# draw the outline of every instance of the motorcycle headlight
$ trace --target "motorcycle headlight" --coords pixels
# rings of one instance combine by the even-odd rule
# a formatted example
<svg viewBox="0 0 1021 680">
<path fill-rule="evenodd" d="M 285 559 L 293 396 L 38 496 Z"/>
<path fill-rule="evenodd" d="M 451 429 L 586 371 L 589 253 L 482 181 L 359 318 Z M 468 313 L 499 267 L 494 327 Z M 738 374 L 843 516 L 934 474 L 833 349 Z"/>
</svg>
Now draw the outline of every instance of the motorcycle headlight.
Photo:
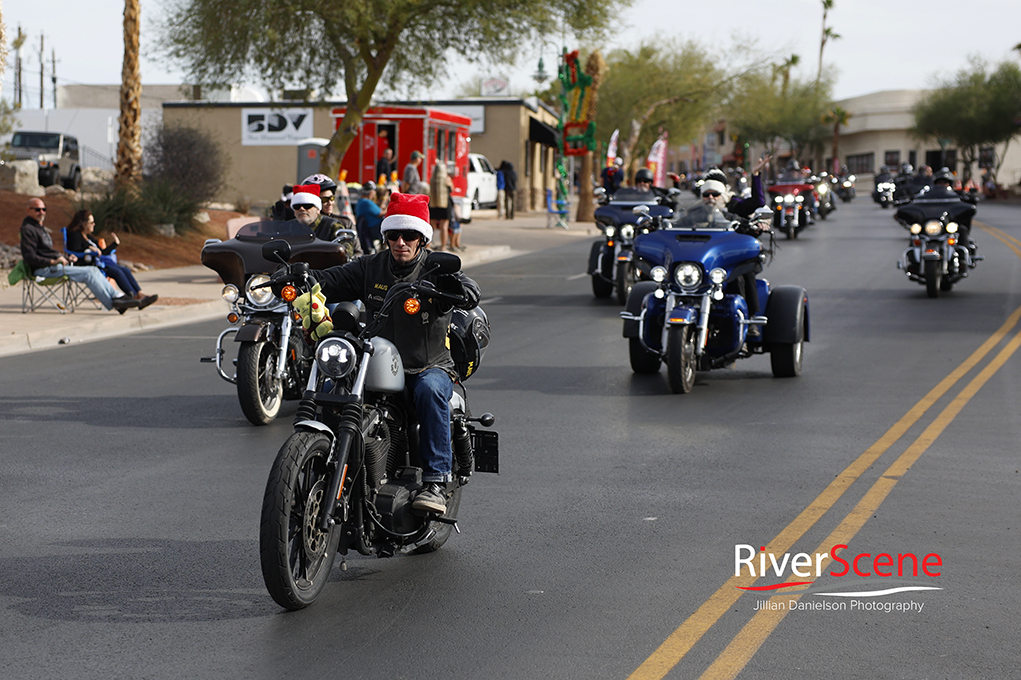
<svg viewBox="0 0 1021 680">
<path fill-rule="evenodd" d="M 909 230 L 911 234 L 915 234 L 916 235 L 921 233 L 922 229 L 922 225 L 918 223 L 915 223 L 910 226 Z"/>
<path fill-rule="evenodd" d="M 327 338 L 320 343 L 316 349 L 315 358 L 320 371 L 329 377 L 337 379 L 342 378 L 352 372 L 355 366 L 357 357 L 354 346 L 344 338 Z"/>
<path fill-rule="evenodd" d="M 819 185 L 818 189 L 819 193 L 823 194 L 827 192 L 829 190 L 828 189 L 827 185 L 823 184 Z"/>
<path fill-rule="evenodd" d="M 258 274 L 249 278 L 246 286 L 245 295 L 249 302 L 255 306 L 259 307 L 263 307 L 271 303 L 274 298 L 272 291 L 269 287 L 253 289 L 255 286 L 270 282 L 270 277 L 265 274 Z"/>
<path fill-rule="evenodd" d="M 845 181 L 843 184 L 844 187 L 847 188 L 851 187 L 851 182 L 849 181 Z"/>
<path fill-rule="evenodd" d="M 959 226 L 956 222 L 949 222 L 946 226 L 946 231 L 951 234 L 957 233 Z"/>
<path fill-rule="evenodd" d="M 783 201 L 783 197 L 778 195 L 774 199 L 776 203 L 782 203 Z"/>
<path fill-rule="evenodd" d="M 691 263 L 681 263 L 676 268 L 674 272 L 674 278 L 677 284 L 683 288 L 692 288 L 696 287 L 701 283 L 702 277 L 702 273 L 701 269 L 697 264 Z"/>
<path fill-rule="evenodd" d="M 783 199 L 785 203 L 793 203 L 794 201 L 794 196 L 790 194 L 789 194 L 783 197 Z"/>
<path fill-rule="evenodd" d="M 660 283 L 667 279 L 667 269 L 661 266 L 657 266 L 652 268 L 650 275 L 654 281 Z"/>
<path fill-rule="evenodd" d="M 801 203 L 804 201 L 804 197 L 800 195 L 799 195 L 795 197 L 795 199 L 797 203 Z"/>
<path fill-rule="evenodd" d="M 924 228 L 925 233 L 930 236 L 935 236 L 939 235 L 942 231 L 942 224 L 937 220 L 930 220 L 925 223 Z"/>
<path fill-rule="evenodd" d="M 608 238 L 612 238 L 614 237 L 616 233 L 616 229 L 612 226 L 606 226 L 605 229 L 605 233 Z"/>
<path fill-rule="evenodd" d="M 233 304 L 239 299 L 239 290 L 234 284 L 228 284 L 221 290 L 221 297 L 227 302 Z"/>
<path fill-rule="evenodd" d="M 852 175 L 849 176 L 847 182 L 848 184 L 855 181 L 856 180 L 856 176 L 852 174 Z"/>
<path fill-rule="evenodd" d="M 629 239 L 634 237 L 634 227 L 631 225 L 623 225 L 620 229 L 620 234 L 621 238 Z"/>
<path fill-rule="evenodd" d="M 725 269 L 719 268 L 713 268 L 709 274 L 709 278 L 712 283 L 717 285 L 721 284 L 725 281 L 727 277 L 727 273 Z"/>
</svg>

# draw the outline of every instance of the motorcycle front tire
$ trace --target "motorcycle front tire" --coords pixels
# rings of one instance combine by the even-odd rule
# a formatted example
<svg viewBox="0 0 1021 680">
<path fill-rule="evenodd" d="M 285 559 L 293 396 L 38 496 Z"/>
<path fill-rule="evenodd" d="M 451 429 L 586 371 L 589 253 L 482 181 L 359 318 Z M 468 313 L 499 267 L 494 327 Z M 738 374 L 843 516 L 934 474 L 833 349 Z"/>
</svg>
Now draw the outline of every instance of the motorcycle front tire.
<svg viewBox="0 0 1021 680">
<path fill-rule="evenodd" d="M 929 298 L 938 298 L 942 282 L 942 277 L 941 262 L 934 260 L 926 260 L 924 263 L 924 271 L 926 287 L 926 291 Z"/>
<path fill-rule="evenodd" d="M 607 281 L 596 273 L 591 276 L 592 280 L 592 288 L 594 296 L 601 299 L 610 297 L 614 291 L 614 285 L 612 281 Z"/>
<path fill-rule="evenodd" d="M 329 467 L 327 463 L 331 448 L 330 437 L 320 432 L 299 431 L 291 435 L 278 452 L 266 485 L 260 524 L 260 558 L 265 585 L 275 602 L 291 611 L 299 610 L 313 603 L 329 579 L 341 536 L 340 528 L 333 524 L 326 533 L 319 529 L 320 510 L 329 486 Z"/>
<path fill-rule="evenodd" d="M 275 344 L 265 341 L 258 342 L 242 342 L 239 349 L 237 369 L 237 388 L 240 405 L 246 418 L 254 425 L 266 425 L 277 416 L 282 402 L 283 394 L 282 382 L 275 376 L 278 353 Z"/>
<path fill-rule="evenodd" d="M 676 394 L 687 394 L 691 392 L 695 381 L 695 355 L 693 328 L 687 325 L 671 327 L 668 332 L 667 359 L 668 381 L 672 391 Z"/>
<path fill-rule="evenodd" d="M 633 264 L 629 262 L 621 262 L 617 264 L 616 281 L 616 294 L 618 303 L 622 305 L 626 304 L 631 291 L 635 282 L 635 276 Z"/>
</svg>

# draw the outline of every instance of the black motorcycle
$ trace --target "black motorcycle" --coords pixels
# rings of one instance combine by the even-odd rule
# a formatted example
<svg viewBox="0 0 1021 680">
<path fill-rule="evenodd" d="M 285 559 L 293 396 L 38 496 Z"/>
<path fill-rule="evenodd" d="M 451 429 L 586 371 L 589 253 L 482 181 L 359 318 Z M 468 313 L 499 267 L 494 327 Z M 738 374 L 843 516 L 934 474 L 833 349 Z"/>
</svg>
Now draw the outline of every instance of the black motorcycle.
<svg viewBox="0 0 1021 680">
<path fill-rule="evenodd" d="M 638 224 L 638 216 L 633 209 L 640 206 L 648 206 L 651 216 L 672 217 L 674 204 L 681 192 L 675 188 L 667 190 L 654 190 L 654 193 L 641 192 L 631 188 L 620 188 L 611 198 L 603 188 L 596 188 L 593 193 L 600 205 L 595 211 L 595 220 L 604 237 L 593 243 L 590 251 L 588 273 L 591 277 L 593 293 L 597 298 L 608 298 L 615 292 L 618 303 L 624 305 L 631 289 L 641 275 L 634 263 L 633 245 L 635 237 L 649 231 L 652 226 Z"/>
<path fill-rule="evenodd" d="M 855 186 L 856 176 L 852 174 L 849 175 L 841 176 L 836 176 L 835 191 L 836 195 L 845 203 L 850 202 L 856 197 L 856 190 Z"/>
<path fill-rule="evenodd" d="M 872 194 L 873 201 L 885 209 L 893 205 L 894 199 L 894 192 L 896 188 L 893 178 L 889 173 L 881 173 L 875 176 L 875 185 Z"/>
<path fill-rule="evenodd" d="M 462 382 L 476 371 L 489 340 L 489 323 L 480 307 L 466 312 L 455 307 L 450 332 L 451 352 L 460 375 L 451 400 L 451 427 L 453 450 L 453 480 L 447 486 L 445 515 L 414 510 L 411 503 L 424 485 L 417 453 L 419 438 L 413 406 L 404 394 L 405 376 L 401 356 L 394 344 L 376 334 L 390 315 L 418 310 L 422 299 L 437 298 L 455 305 L 464 299 L 442 292 L 424 278 L 391 286 L 376 317 L 362 326 L 355 304 L 340 302 L 332 312 L 333 330 L 314 345 L 314 362 L 294 421 L 294 431 L 279 451 L 267 481 L 260 524 L 260 557 L 266 588 L 277 603 L 292 611 L 311 605 L 327 582 L 337 553 L 345 556 L 351 548 L 362 554 L 388 557 L 403 552 L 425 553 L 440 549 L 455 528 L 462 490 L 473 471 L 498 473 L 498 433 L 474 428 L 474 422 L 488 428 L 496 421 L 492 413 L 472 418 Z M 290 302 L 313 285 L 307 264 L 291 264 L 282 297 Z M 454 273 L 460 269 L 460 258 L 448 253 L 429 253 L 424 275 Z M 289 243 L 274 241 L 263 247 L 267 260 L 290 261 Z"/>
<path fill-rule="evenodd" d="M 263 258 L 262 246 L 273 239 L 284 239 L 290 244 L 294 260 L 306 262 L 318 270 L 348 262 L 354 232 L 343 231 L 338 241 L 329 242 L 316 239 L 306 226 L 294 221 L 285 222 L 264 220 L 244 225 L 234 238 L 224 241 L 213 239 L 205 241 L 200 262 L 217 273 L 225 284 L 221 294 L 231 307 L 226 319 L 231 325 L 217 336 L 215 356 L 200 358 L 203 363 L 215 363 L 219 377 L 237 386 L 239 402 L 246 418 L 255 425 L 267 424 L 277 416 L 283 400 L 300 400 L 313 358 L 302 341 L 302 326 L 293 323 L 287 304 L 273 295 L 269 288 L 261 287 L 278 265 Z M 232 334 L 239 345 L 234 375 L 228 374 L 224 367 L 225 339 Z"/>
<path fill-rule="evenodd" d="M 937 185 L 923 191 L 913 201 L 897 209 L 894 217 L 910 232 L 910 242 L 897 264 L 909 279 L 925 286 L 928 297 L 935 298 L 942 292 L 949 292 L 955 283 L 968 276 L 969 270 L 975 268 L 982 257 L 976 254 L 975 243 L 970 239 L 971 223 L 977 209 L 972 203 L 964 201 L 952 190 Z"/>
</svg>

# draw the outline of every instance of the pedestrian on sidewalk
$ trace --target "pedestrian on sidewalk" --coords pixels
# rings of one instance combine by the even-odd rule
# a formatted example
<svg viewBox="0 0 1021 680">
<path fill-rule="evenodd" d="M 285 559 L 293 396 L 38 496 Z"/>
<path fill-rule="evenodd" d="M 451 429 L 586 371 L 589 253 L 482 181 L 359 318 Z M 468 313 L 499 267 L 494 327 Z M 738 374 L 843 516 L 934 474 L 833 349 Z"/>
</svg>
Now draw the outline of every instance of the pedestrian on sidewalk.
<svg viewBox="0 0 1021 680">
<path fill-rule="evenodd" d="M 125 295 L 139 301 L 139 309 L 144 308 L 152 304 L 158 299 L 158 295 L 147 295 L 143 293 L 130 268 L 118 263 L 110 254 L 120 244 L 119 237 L 111 231 L 110 237 L 112 242 L 105 249 L 92 235 L 95 230 L 95 217 L 88 209 L 76 211 L 67 229 L 65 249 L 77 253 L 84 253 L 86 262 L 101 267 L 106 275 L 114 280 Z"/>
<path fill-rule="evenodd" d="M 450 217 L 450 194 L 452 183 L 444 161 L 438 159 L 431 173 L 429 185 L 429 211 L 430 223 L 438 239 L 438 250 L 443 250 L 448 244 L 448 228 Z M 449 244 L 452 250 L 453 243 Z"/>
<path fill-rule="evenodd" d="M 517 182 L 517 174 L 512 163 L 505 160 L 501 162 L 500 169 L 503 173 L 504 177 L 505 193 L 505 199 L 504 214 L 507 219 L 514 219 L 514 213 Z"/>
<path fill-rule="evenodd" d="M 409 162 L 404 168 L 401 185 L 401 193 L 413 193 L 417 194 L 428 193 L 428 186 L 422 182 L 418 168 L 422 164 L 423 154 L 416 150 L 411 153 Z"/>
<path fill-rule="evenodd" d="M 54 250 L 52 237 L 48 229 L 43 226 L 46 215 L 46 206 L 40 198 L 33 198 L 28 201 L 27 217 L 23 220 L 20 231 L 20 244 L 23 259 L 35 276 L 50 278 L 65 276 L 74 281 L 85 284 L 107 310 L 115 309 L 122 314 L 129 308 L 139 308 L 139 301 L 126 297 L 116 298 L 116 291 L 99 269 L 94 266 L 72 266 L 77 258 L 73 255 L 66 256 Z"/>
</svg>

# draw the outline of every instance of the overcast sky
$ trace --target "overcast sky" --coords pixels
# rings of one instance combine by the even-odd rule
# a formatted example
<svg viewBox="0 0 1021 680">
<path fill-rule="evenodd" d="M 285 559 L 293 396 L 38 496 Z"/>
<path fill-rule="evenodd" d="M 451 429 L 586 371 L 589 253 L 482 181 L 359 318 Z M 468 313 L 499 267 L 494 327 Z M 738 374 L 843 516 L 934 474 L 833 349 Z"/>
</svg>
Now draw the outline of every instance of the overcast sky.
<svg viewBox="0 0 1021 680">
<path fill-rule="evenodd" d="M 906 2 L 902 0 L 837 0 L 828 22 L 842 38 L 827 44 L 824 63 L 837 69 L 835 96 L 839 99 L 882 90 L 926 88 L 936 75 L 949 75 L 966 65 L 969 56 L 978 55 L 993 63 L 1020 56 L 1011 48 L 1021 42 L 1021 0 L 998 0 Z M 798 54 L 802 60 L 796 76 L 815 78 L 822 13 L 820 0 L 723 0 L 715 2 L 690 2 L 678 0 L 637 0 L 624 15 L 610 47 L 626 47 L 665 37 L 695 39 L 726 54 L 734 44 L 734 35 L 756 37 L 761 50 L 779 55 Z M 9 39 L 16 35 L 18 24 L 29 37 L 23 52 L 26 106 L 39 107 L 39 35 L 45 33 L 46 107 L 53 106 L 50 89 L 51 59 L 55 50 L 58 84 L 107 84 L 119 82 L 123 54 L 122 27 L 123 4 L 116 0 L 5 0 L 2 6 Z M 477 75 L 508 77 L 514 92 L 530 89 L 540 53 L 546 58 L 547 70 L 557 49 L 552 45 L 533 47 L 517 68 L 485 68 L 452 61 L 449 80 L 421 96 L 439 98 L 453 96 L 459 84 Z M 182 73 L 167 69 L 157 55 L 145 53 L 154 40 L 153 19 L 161 12 L 162 0 L 142 0 L 143 83 L 150 84 L 181 83 Z M 13 53 L 3 76 L 3 97 L 10 99 L 13 89 Z"/>
</svg>

